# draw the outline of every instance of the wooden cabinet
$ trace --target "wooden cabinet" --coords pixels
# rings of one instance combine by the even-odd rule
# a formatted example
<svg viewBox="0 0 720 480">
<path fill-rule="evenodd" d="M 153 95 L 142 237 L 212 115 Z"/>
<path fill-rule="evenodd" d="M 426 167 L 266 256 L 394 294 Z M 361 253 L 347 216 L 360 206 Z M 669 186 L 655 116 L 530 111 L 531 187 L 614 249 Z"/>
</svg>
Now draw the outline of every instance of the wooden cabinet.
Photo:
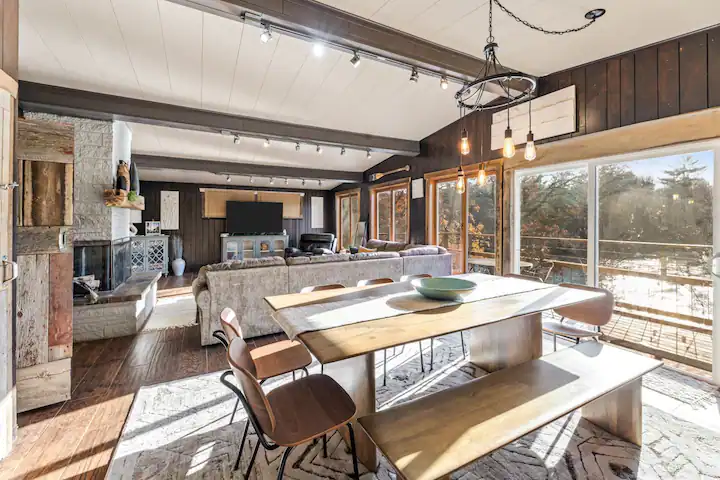
<svg viewBox="0 0 720 480">
<path fill-rule="evenodd" d="M 248 258 L 260 258 L 268 256 L 284 256 L 284 250 L 288 246 L 289 236 L 285 235 L 237 236 L 226 235 L 221 236 L 222 248 L 222 256 L 221 261 L 240 260 Z"/>
<path fill-rule="evenodd" d="M 141 272 L 160 272 L 164 274 L 168 273 L 168 235 L 159 235 L 141 236 L 139 235 L 131 238 L 131 249 L 132 273 Z"/>
</svg>

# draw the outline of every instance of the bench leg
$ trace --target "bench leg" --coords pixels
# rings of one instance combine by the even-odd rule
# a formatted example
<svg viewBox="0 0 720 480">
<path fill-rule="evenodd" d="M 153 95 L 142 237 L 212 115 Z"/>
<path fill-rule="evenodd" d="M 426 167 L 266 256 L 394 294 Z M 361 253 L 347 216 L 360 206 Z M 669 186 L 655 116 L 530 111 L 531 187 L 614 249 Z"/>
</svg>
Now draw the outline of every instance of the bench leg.
<svg viewBox="0 0 720 480">
<path fill-rule="evenodd" d="M 492 372 L 517 365 L 538 358 L 542 357 L 542 326 L 540 313 L 509 319 L 475 328 L 470 330 L 469 346 L 470 362 L 488 372 Z"/>
<path fill-rule="evenodd" d="M 597 399 L 583 407 L 581 412 L 583 417 L 601 428 L 616 436 L 639 446 L 642 446 L 642 403 L 641 399 L 642 379 L 637 379 Z"/>
<path fill-rule="evenodd" d="M 376 412 L 375 387 L 375 364 L 374 353 L 360 356 L 325 365 L 325 373 L 337 381 L 348 393 L 356 405 L 357 409 L 357 418 L 365 415 Z M 362 428 L 355 428 L 355 443 L 358 460 L 369 470 L 373 472 L 377 471 L 378 461 L 376 448 L 373 442 Z M 349 430 L 341 427 L 340 431 L 345 440 L 346 445 L 350 445 Z"/>
</svg>

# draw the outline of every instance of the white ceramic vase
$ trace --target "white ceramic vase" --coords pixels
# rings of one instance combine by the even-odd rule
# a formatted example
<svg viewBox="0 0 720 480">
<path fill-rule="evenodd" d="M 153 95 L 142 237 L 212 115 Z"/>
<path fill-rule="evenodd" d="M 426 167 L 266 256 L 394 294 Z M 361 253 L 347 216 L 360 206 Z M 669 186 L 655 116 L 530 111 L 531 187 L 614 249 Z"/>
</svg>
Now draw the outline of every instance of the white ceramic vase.
<svg viewBox="0 0 720 480">
<path fill-rule="evenodd" d="M 180 258 L 176 258 L 171 262 L 173 272 L 175 276 L 182 276 L 184 272 L 186 265 L 186 263 L 184 259 Z"/>
</svg>

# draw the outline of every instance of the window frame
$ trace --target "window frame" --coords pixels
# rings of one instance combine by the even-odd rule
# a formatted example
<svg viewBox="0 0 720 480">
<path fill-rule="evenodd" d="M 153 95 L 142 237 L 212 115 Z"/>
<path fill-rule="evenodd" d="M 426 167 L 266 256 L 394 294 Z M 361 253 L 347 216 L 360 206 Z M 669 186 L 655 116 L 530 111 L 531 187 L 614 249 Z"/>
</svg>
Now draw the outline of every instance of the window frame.
<svg viewBox="0 0 720 480">
<path fill-rule="evenodd" d="M 389 192 L 392 206 L 392 213 L 390 223 L 390 237 L 389 241 L 396 241 L 395 228 L 395 191 L 405 189 L 407 193 L 407 203 L 405 229 L 405 243 L 410 243 L 410 217 L 411 181 L 410 176 L 402 179 L 383 183 L 370 187 L 369 191 L 370 195 L 370 228 L 371 238 L 378 239 L 377 202 L 377 194 L 385 192 Z"/>
</svg>

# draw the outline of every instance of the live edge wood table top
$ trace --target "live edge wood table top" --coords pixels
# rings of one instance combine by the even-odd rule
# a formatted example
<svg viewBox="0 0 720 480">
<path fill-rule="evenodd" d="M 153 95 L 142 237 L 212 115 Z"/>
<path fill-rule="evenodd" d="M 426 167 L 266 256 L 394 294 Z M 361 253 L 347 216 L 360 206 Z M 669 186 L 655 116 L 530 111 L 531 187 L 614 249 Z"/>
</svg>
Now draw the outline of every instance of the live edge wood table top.
<svg viewBox="0 0 720 480">
<path fill-rule="evenodd" d="M 441 307 L 433 310 L 412 313 L 322 330 L 302 333 L 298 337 L 321 363 L 326 364 L 417 341 L 499 322 L 512 318 L 540 313 L 547 310 L 579 303 L 597 297 L 597 293 L 556 286 L 550 287 L 540 283 L 538 289 L 474 302 Z M 345 295 L 375 289 L 382 289 L 385 285 L 369 286 L 265 297 L 268 303 L 274 311 L 340 298 Z M 358 298 L 358 308 L 362 308 L 362 298 Z M 508 279 L 498 278 L 495 282 L 506 282 Z"/>
</svg>

